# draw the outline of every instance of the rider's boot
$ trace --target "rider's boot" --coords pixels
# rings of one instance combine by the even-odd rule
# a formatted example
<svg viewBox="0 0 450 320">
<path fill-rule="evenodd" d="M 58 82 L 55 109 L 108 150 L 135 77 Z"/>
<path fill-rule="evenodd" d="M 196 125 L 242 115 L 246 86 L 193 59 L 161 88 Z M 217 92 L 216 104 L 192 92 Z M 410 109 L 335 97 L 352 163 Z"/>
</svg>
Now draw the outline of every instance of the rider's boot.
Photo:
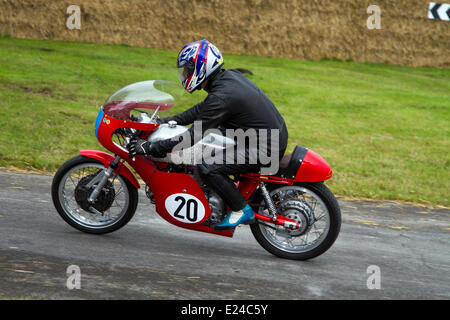
<svg viewBox="0 0 450 320">
<path fill-rule="evenodd" d="M 236 212 L 232 211 L 229 212 L 229 213 L 222 222 L 214 225 L 213 228 L 216 230 L 226 230 L 231 229 L 235 227 L 240 224 L 248 224 L 254 222 L 255 218 L 255 216 L 252 208 L 247 204 L 246 205 L 242 210 Z"/>
</svg>

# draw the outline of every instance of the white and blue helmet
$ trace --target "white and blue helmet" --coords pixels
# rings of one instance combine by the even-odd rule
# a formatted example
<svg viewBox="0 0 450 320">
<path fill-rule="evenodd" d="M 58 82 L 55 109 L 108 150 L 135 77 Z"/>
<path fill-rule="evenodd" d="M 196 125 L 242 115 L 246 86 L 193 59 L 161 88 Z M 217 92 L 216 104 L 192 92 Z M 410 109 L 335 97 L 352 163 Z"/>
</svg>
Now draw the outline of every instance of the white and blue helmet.
<svg viewBox="0 0 450 320">
<path fill-rule="evenodd" d="M 219 50 L 211 43 L 208 40 L 204 39 L 199 41 L 193 42 L 185 45 L 178 54 L 177 61 L 178 75 L 181 83 L 187 92 L 191 93 L 195 90 L 200 88 L 200 86 L 212 73 L 220 68 L 224 63 L 223 58 Z"/>
</svg>

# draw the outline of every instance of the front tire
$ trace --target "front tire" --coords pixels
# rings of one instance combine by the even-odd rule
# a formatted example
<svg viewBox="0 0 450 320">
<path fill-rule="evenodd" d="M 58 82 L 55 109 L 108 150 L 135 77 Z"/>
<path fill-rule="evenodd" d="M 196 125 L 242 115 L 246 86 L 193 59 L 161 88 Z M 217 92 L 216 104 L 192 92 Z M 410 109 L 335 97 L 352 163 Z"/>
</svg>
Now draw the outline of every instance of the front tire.
<svg viewBox="0 0 450 320">
<path fill-rule="evenodd" d="M 255 238 L 260 245 L 269 252 L 279 257 L 294 260 L 307 260 L 321 255 L 331 247 L 337 238 L 340 231 L 341 223 L 341 213 L 337 200 L 329 189 L 322 183 L 300 183 L 292 186 L 278 187 L 280 185 L 272 185 L 270 195 L 277 208 L 278 213 L 296 221 L 300 222 L 301 226 L 299 230 L 291 231 L 279 226 L 259 221 L 251 225 L 251 230 Z M 269 214 L 263 200 L 258 210 L 260 214 Z"/>
<path fill-rule="evenodd" d="M 70 159 L 59 168 L 53 179 L 51 191 L 54 205 L 59 215 L 71 226 L 83 232 L 97 234 L 103 234 L 115 231 L 127 224 L 134 215 L 137 208 L 138 200 L 138 193 L 136 188 L 132 185 L 128 179 L 119 175 L 110 177 L 97 198 L 94 204 L 90 204 L 87 199 L 93 189 L 88 187 L 88 183 L 105 169 L 103 164 L 97 160 L 80 155 Z M 90 209 L 92 206 L 95 210 Z"/>
</svg>

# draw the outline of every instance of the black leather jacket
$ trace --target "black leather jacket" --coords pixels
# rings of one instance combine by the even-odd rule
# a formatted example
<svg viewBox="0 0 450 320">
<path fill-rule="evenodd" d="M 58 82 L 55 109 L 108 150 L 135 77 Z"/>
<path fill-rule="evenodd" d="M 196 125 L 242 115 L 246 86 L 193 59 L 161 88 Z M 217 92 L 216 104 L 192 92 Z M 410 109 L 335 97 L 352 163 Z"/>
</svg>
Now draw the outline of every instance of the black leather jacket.
<svg viewBox="0 0 450 320">
<path fill-rule="evenodd" d="M 217 73 L 211 76 L 204 90 L 208 92 L 208 96 L 201 102 L 195 105 L 189 109 L 177 115 L 164 119 L 166 121 L 174 120 L 181 125 L 188 125 L 199 120 L 202 122 L 202 128 L 203 132 L 209 129 L 221 127 L 227 129 L 257 129 L 270 129 L 279 129 L 279 145 L 280 157 L 283 155 L 287 145 L 288 133 L 284 120 L 274 105 L 266 95 L 252 82 L 248 79 L 240 72 L 236 70 L 226 70 L 220 69 Z M 158 146 L 154 146 L 161 151 L 170 152 L 178 142 L 172 139 L 160 141 Z M 194 141 L 192 126 L 190 130 L 192 142 Z"/>
</svg>

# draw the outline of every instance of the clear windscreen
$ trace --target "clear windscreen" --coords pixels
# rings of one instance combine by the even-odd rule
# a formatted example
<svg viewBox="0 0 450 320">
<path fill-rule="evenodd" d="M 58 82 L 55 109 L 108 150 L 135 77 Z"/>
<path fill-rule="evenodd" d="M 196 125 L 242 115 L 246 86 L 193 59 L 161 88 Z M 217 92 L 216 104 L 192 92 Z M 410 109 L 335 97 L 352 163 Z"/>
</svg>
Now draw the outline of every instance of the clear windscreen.
<svg viewBox="0 0 450 320">
<path fill-rule="evenodd" d="M 150 80 L 131 84 L 117 91 L 107 99 L 103 106 L 103 112 L 109 116 L 123 120 L 129 119 L 131 111 L 146 112 L 151 112 L 151 110 L 167 110 L 173 107 L 184 94 L 184 88 L 178 83 L 162 80 Z"/>
</svg>

